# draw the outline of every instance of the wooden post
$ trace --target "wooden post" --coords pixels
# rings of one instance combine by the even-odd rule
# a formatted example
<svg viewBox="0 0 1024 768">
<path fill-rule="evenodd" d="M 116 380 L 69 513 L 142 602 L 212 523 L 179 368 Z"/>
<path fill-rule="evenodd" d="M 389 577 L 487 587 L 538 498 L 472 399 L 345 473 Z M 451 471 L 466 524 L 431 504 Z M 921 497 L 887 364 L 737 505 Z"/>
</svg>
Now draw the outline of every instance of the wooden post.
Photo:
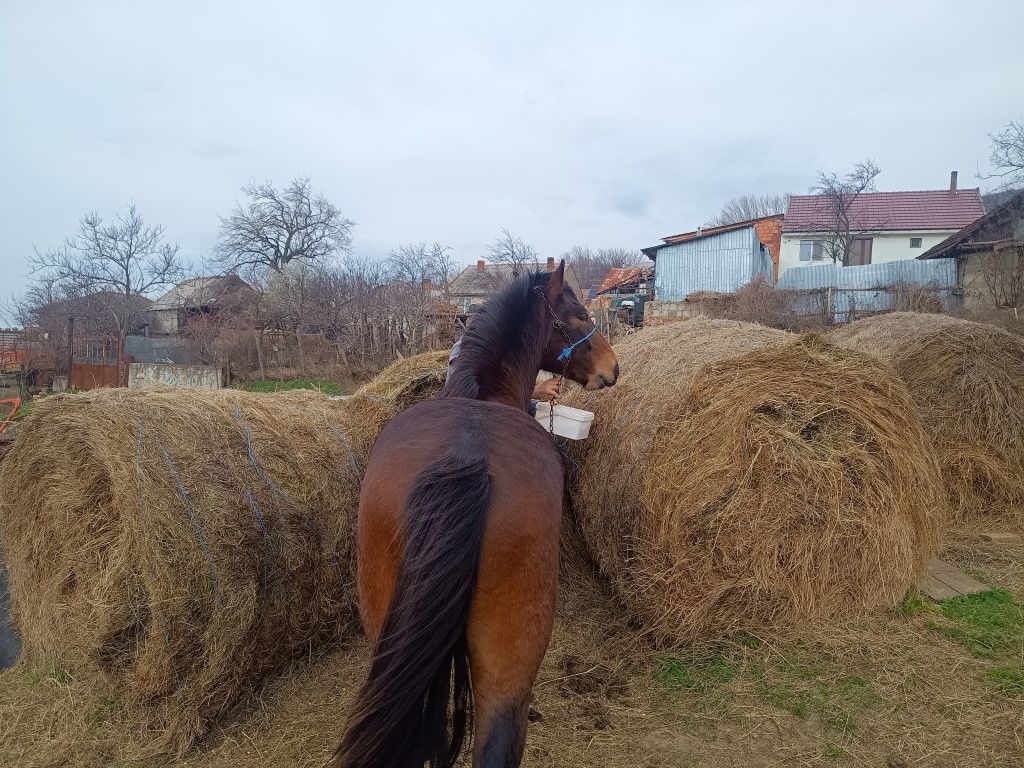
<svg viewBox="0 0 1024 768">
<path fill-rule="evenodd" d="M 68 347 L 67 368 L 67 391 L 71 391 L 71 382 L 74 351 L 74 320 L 73 316 L 69 316 L 67 326 L 67 343 Z"/>
<path fill-rule="evenodd" d="M 296 331 L 296 335 L 299 355 L 300 369 L 300 374 L 305 377 L 305 368 L 304 353 L 302 339 L 302 335 L 297 328 Z"/>
<path fill-rule="evenodd" d="M 254 335 L 256 342 L 256 347 L 260 376 L 261 380 L 266 378 L 265 374 L 262 354 L 261 349 L 261 332 L 254 329 Z"/>
<path fill-rule="evenodd" d="M 123 387 L 128 387 L 128 368 L 124 353 L 124 337 L 120 335 L 116 341 L 116 358 L 118 374 L 118 386 Z"/>
</svg>

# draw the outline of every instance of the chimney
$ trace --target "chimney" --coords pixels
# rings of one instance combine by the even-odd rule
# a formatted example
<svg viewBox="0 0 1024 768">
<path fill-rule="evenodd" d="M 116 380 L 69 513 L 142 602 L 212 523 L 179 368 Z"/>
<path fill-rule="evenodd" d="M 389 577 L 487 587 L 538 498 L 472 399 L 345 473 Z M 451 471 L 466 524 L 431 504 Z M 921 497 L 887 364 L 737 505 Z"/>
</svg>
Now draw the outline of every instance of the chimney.
<svg viewBox="0 0 1024 768">
<path fill-rule="evenodd" d="M 546 261 L 546 271 L 550 272 L 554 271 L 555 267 L 555 262 L 554 258 L 549 256 Z"/>
<path fill-rule="evenodd" d="M 950 180 L 949 193 L 956 193 L 957 189 L 957 179 L 958 173 L 956 170 L 952 170 L 950 176 Z"/>
<path fill-rule="evenodd" d="M 485 266 L 486 262 L 481 259 L 477 261 L 477 272 L 482 274 L 485 270 Z"/>
<path fill-rule="evenodd" d="M 432 282 L 429 278 L 424 278 L 421 283 L 421 287 L 424 293 L 431 293 L 433 287 Z"/>
</svg>

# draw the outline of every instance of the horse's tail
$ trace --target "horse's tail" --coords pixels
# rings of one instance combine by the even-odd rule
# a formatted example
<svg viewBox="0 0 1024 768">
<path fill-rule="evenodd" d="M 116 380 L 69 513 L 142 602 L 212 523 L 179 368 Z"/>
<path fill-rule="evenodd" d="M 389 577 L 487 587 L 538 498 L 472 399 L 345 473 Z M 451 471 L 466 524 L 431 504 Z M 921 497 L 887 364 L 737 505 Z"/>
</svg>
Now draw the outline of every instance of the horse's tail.
<svg viewBox="0 0 1024 768">
<path fill-rule="evenodd" d="M 417 478 L 409 494 L 405 511 L 406 546 L 400 564 L 395 588 L 374 654 L 369 676 L 356 701 L 345 735 L 331 764 L 338 768 L 421 767 L 425 761 L 437 768 L 447 768 L 455 763 L 472 720 L 472 693 L 465 628 L 476 584 L 491 488 L 485 459 L 472 449 L 455 449 L 426 467 Z"/>
</svg>

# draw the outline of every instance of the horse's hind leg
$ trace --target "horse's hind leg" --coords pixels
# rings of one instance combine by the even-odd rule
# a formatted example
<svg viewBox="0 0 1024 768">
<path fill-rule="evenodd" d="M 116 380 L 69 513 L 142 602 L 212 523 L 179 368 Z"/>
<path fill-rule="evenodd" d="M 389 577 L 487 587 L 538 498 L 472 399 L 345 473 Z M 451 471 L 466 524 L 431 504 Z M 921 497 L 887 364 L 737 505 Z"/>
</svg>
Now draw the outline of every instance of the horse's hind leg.
<svg viewBox="0 0 1024 768">
<path fill-rule="evenodd" d="M 553 547 L 546 541 L 542 551 L 519 553 L 510 569 L 496 568 L 493 560 L 481 566 L 478 587 L 467 628 L 474 703 L 474 768 L 514 768 L 520 764 L 525 745 L 531 689 L 549 641 L 554 617 L 557 583 L 557 537 L 553 537 Z"/>
</svg>

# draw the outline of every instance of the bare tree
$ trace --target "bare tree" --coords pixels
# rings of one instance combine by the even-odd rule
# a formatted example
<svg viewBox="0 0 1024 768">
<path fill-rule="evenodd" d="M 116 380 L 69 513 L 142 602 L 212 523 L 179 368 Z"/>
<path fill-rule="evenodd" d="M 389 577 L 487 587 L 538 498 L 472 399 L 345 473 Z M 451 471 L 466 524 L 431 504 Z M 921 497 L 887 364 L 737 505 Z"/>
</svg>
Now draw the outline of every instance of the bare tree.
<svg viewBox="0 0 1024 768">
<path fill-rule="evenodd" d="M 999 132 L 988 135 L 992 141 L 990 161 L 994 171 L 986 175 L 978 175 L 983 179 L 1000 179 L 999 190 L 1008 190 L 1024 185 L 1024 121 L 1009 121 Z"/>
<path fill-rule="evenodd" d="M 341 211 L 323 195 L 312 191 L 309 178 L 297 178 L 281 191 L 269 183 L 251 184 L 242 189 L 249 201 L 239 204 L 229 216 L 221 219 L 219 238 L 215 251 L 215 262 L 226 271 L 241 271 L 251 276 L 266 270 L 278 272 L 292 262 L 322 262 L 337 253 L 348 253 L 351 248 L 351 233 L 354 222 L 342 216 Z"/>
<path fill-rule="evenodd" d="M 581 286 L 585 288 L 602 282 L 610 269 L 617 268 L 636 266 L 642 263 L 643 257 L 639 251 L 622 248 L 607 248 L 591 249 L 587 247 L 575 246 L 562 255 L 572 266 Z"/>
<path fill-rule="evenodd" d="M 790 199 L 790 193 L 781 194 L 745 195 L 732 199 L 724 204 L 719 214 L 708 221 L 706 226 L 721 226 L 764 217 L 785 213 Z"/>
<path fill-rule="evenodd" d="M 521 273 L 525 272 L 527 268 L 537 262 L 538 256 L 534 248 L 518 237 L 513 236 L 508 229 L 503 228 L 499 237 L 486 249 L 490 261 L 511 266 L 514 272 Z"/>
<path fill-rule="evenodd" d="M 108 320 L 112 331 L 123 337 L 139 319 L 146 308 L 145 298 L 156 290 L 176 283 L 185 273 L 178 257 L 178 246 L 164 241 L 163 226 L 146 224 L 134 205 L 130 204 L 125 212 L 118 215 L 108 224 L 95 212 L 83 216 L 77 233 L 55 249 L 35 252 L 29 259 L 34 282 L 27 295 L 28 303 L 39 310 L 43 301 L 47 303 L 67 299 L 89 299 L 85 303 Z"/>
<path fill-rule="evenodd" d="M 854 204 L 862 193 L 874 190 L 874 181 L 881 171 L 871 159 L 858 163 L 852 171 L 841 177 L 833 172 L 819 171 L 817 183 L 810 190 L 821 196 L 815 216 L 816 222 L 808 231 L 823 235 L 822 243 L 825 257 L 842 266 L 850 264 L 853 243 L 862 235 L 886 225 L 881 221 L 871 221 L 853 215 Z"/>
<path fill-rule="evenodd" d="M 439 288 L 446 288 L 456 273 L 457 266 L 451 255 L 451 249 L 436 242 L 429 244 L 421 243 L 402 244 L 391 250 L 387 259 L 388 270 L 393 278 L 410 283 L 421 283 L 426 279 Z"/>
</svg>

